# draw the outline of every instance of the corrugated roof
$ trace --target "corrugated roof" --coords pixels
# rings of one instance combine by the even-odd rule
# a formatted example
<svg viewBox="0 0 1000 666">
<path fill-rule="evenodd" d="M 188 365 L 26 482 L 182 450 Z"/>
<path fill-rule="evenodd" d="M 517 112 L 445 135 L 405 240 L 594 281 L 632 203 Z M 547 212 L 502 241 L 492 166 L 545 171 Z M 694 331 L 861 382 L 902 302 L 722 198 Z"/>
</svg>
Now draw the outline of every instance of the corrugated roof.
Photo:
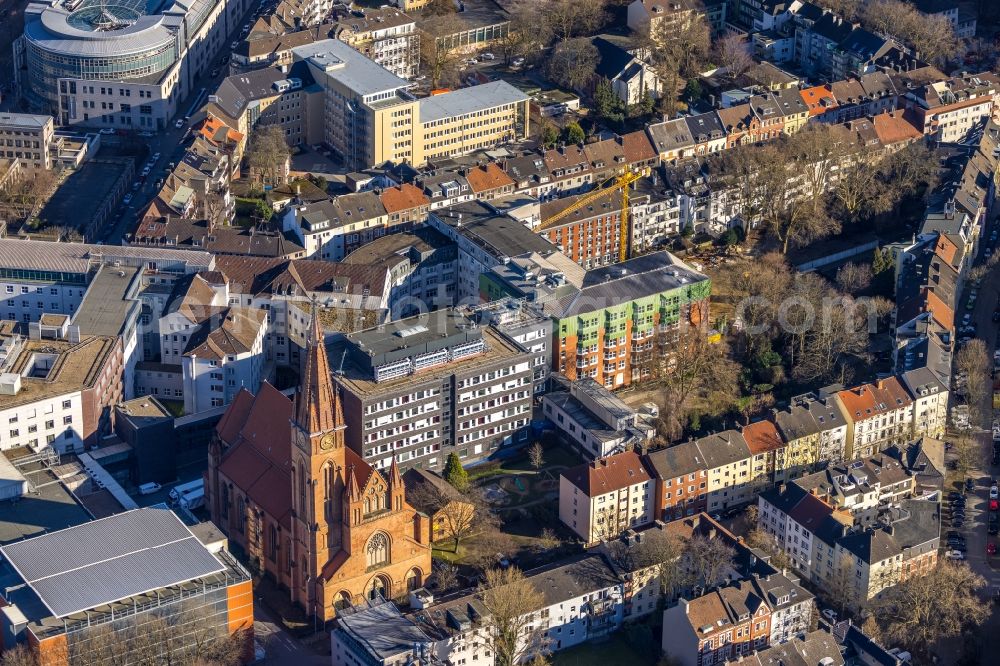
<svg viewBox="0 0 1000 666">
<path fill-rule="evenodd" d="M 165 262 L 187 263 L 195 268 L 212 266 L 212 257 L 208 252 L 198 251 L 120 246 L 107 246 L 79 243 L 65 243 L 11 239 L 0 239 L 0 267 L 17 269 L 60 271 L 70 273 L 86 273 L 92 261 L 119 259 L 146 260 L 152 263 Z"/>
<path fill-rule="evenodd" d="M 106 518 L 1 547 L 0 551 L 51 612 L 58 618 L 123 599 L 220 572 L 226 569 L 170 510 L 145 508 L 117 514 Z"/>
</svg>

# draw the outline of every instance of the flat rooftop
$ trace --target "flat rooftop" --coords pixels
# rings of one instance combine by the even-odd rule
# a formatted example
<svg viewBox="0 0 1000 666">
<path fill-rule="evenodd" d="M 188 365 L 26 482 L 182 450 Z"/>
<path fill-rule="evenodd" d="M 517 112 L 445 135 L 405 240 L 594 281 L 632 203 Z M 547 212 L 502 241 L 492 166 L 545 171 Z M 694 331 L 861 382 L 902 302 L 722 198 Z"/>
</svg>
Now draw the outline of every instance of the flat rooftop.
<svg viewBox="0 0 1000 666">
<path fill-rule="evenodd" d="M 317 83 L 324 83 L 324 77 L 331 79 L 360 96 L 366 96 L 396 91 L 408 88 L 411 84 L 366 57 L 342 41 L 330 39 L 292 48 L 293 58 L 308 62 Z"/>
<path fill-rule="evenodd" d="M 484 110 L 529 100 L 528 95 L 506 82 L 501 80 L 455 90 L 451 92 L 419 99 L 420 123 L 425 124 L 446 118 L 464 116 Z"/>
<path fill-rule="evenodd" d="M 708 281 L 708 277 L 696 271 L 669 252 L 661 251 L 634 258 L 624 262 L 587 271 L 580 292 L 546 302 L 544 308 L 548 314 L 558 317 L 571 316 L 604 308 L 661 293 L 691 286 Z"/>
<path fill-rule="evenodd" d="M 126 401 L 117 406 L 118 414 L 123 417 L 128 419 L 138 426 L 164 419 L 173 418 L 170 412 L 154 396 L 144 396 Z"/>
<path fill-rule="evenodd" d="M 389 322 L 374 328 L 349 334 L 347 338 L 360 353 L 370 358 L 374 366 L 400 359 L 448 348 L 465 342 L 481 339 L 483 330 L 461 312 L 450 309 L 443 309 L 413 317 Z"/>
<path fill-rule="evenodd" d="M 81 524 L 89 521 L 93 518 L 57 478 L 47 469 L 35 464 L 34 468 L 23 468 L 21 471 L 36 488 L 17 500 L 0 502 L 0 544 L 7 544 L 27 538 Z"/>
<path fill-rule="evenodd" d="M 343 258 L 341 263 L 366 265 L 387 262 L 398 256 L 408 256 L 411 250 L 421 255 L 433 253 L 438 250 L 452 250 L 441 254 L 450 254 L 453 259 L 457 254 L 454 243 L 438 231 L 425 225 L 416 228 L 411 231 L 385 235 L 361 246 Z"/>
<path fill-rule="evenodd" d="M 13 239 L 0 239 L 0 271 L 7 269 L 27 271 L 50 271 L 86 275 L 95 263 L 119 261 L 123 265 L 139 266 L 154 262 L 158 271 L 211 270 L 214 266 L 214 259 L 210 253 L 196 250 L 162 249 L 146 247 L 112 246 L 81 243 L 71 243 Z"/>
<path fill-rule="evenodd" d="M 114 184 L 127 172 L 128 166 L 125 160 L 111 159 L 102 159 L 98 161 L 89 161 L 72 171 L 38 213 L 38 217 L 42 222 L 44 227 L 59 225 L 66 225 L 82 231 L 91 222 L 101 206 L 104 198 L 112 189 Z"/>
<path fill-rule="evenodd" d="M 503 214 L 484 202 L 474 200 L 443 209 L 432 211 L 432 215 L 445 224 L 453 228 L 460 234 L 498 259 L 515 257 L 531 253 L 546 255 L 557 251 L 556 246 L 515 219 Z"/>
<path fill-rule="evenodd" d="M 79 343 L 51 339 L 31 340 L 25 336 L 22 349 L 8 372 L 21 375 L 20 390 L 14 395 L 0 395 L 0 411 L 91 387 L 95 384 L 106 361 L 118 343 L 117 337 L 101 336 L 83 336 Z M 57 356 L 44 378 L 23 376 L 31 371 L 29 366 L 35 353 Z M 21 333 L 23 329 L 12 321 L 0 321 L 0 339 Z"/>
<path fill-rule="evenodd" d="M 8 128 L 31 129 L 39 130 L 52 123 L 54 118 L 47 115 L 5 112 L 0 114 L 0 128 Z"/>
<path fill-rule="evenodd" d="M 138 509 L 0 547 L 3 556 L 55 617 L 64 617 L 129 597 L 146 593 L 223 571 L 226 567 L 206 549 L 171 510 Z"/>
<path fill-rule="evenodd" d="M 610 428 L 601 420 L 596 417 L 585 405 L 568 391 L 557 391 L 544 394 L 543 399 L 556 405 L 565 412 L 584 429 L 602 441 L 610 441 L 621 437 L 624 434 Z"/>
<path fill-rule="evenodd" d="M 447 376 L 468 374 L 511 361 L 520 356 L 527 358 L 526 354 L 490 327 L 480 327 L 482 338 L 486 345 L 486 352 L 459 360 L 436 366 L 394 379 L 378 382 L 373 379 L 370 371 L 367 372 L 352 362 L 346 362 L 342 373 L 336 377 L 337 383 L 362 399 L 392 393 L 402 390 L 409 391 L 418 386 L 431 383 L 440 384 Z M 342 342 L 331 345 L 328 351 L 333 367 L 341 356 L 347 343 Z"/>
<path fill-rule="evenodd" d="M 137 281 L 142 269 L 128 266 L 118 267 L 104 265 L 98 272 L 89 285 L 83 300 L 73 319 L 73 324 L 79 326 L 81 334 L 90 335 L 115 336 L 124 333 L 130 315 L 141 307 L 140 300 L 128 297 L 132 291 L 138 289 Z"/>
<path fill-rule="evenodd" d="M 339 630 L 347 634 L 381 660 L 386 661 L 402 653 L 412 651 L 415 645 L 428 643 L 432 640 L 414 623 L 402 615 L 394 603 L 386 601 L 372 607 L 360 607 L 359 610 L 338 615 Z"/>
</svg>

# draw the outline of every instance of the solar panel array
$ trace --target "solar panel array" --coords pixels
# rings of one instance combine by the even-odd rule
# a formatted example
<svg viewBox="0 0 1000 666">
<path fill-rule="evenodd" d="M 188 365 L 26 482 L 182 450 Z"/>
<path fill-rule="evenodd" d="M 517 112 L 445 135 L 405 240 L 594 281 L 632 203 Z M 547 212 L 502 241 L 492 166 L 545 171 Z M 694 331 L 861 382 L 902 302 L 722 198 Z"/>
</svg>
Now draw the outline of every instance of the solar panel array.
<svg viewBox="0 0 1000 666">
<path fill-rule="evenodd" d="M 169 510 L 145 508 L 131 511 L 2 547 L 0 551 L 55 616 L 61 617 L 130 597 L 223 571 L 226 567 L 206 549 L 183 523 Z"/>
</svg>

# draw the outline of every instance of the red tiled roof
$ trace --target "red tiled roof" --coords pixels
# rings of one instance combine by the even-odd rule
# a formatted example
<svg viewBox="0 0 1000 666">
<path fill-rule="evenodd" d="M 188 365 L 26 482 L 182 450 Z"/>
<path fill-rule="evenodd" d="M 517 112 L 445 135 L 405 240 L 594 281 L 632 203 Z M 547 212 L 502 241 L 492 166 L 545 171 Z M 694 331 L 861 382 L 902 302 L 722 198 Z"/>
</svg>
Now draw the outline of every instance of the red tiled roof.
<svg viewBox="0 0 1000 666">
<path fill-rule="evenodd" d="M 466 176 L 468 182 L 474 193 L 478 193 L 505 187 L 513 187 L 515 183 L 496 163 L 491 162 L 483 166 L 478 166 L 470 170 Z"/>
<path fill-rule="evenodd" d="M 225 414 L 217 427 L 220 438 L 228 447 L 219 466 L 220 472 L 239 488 L 255 503 L 284 526 L 290 526 L 290 515 L 292 507 L 291 484 L 291 429 L 292 401 L 266 381 L 256 396 L 244 390 L 240 392 Z"/>
<path fill-rule="evenodd" d="M 638 483 L 649 481 L 651 477 L 638 454 L 632 451 L 626 451 L 594 462 L 574 467 L 561 474 L 590 497 L 616 491 Z"/>
<path fill-rule="evenodd" d="M 917 139 L 923 136 L 922 132 L 908 119 L 902 111 L 879 114 L 873 118 L 873 125 L 880 142 L 884 145 L 888 145 Z"/>
<path fill-rule="evenodd" d="M 747 443 L 751 453 L 755 455 L 775 450 L 783 446 L 784 442 L 774 423 L 766 420 L 763 420 L 744 427 L 742 430 L 742 434 Z"/>
<path fill-rule="evenodd" d="M 954 311 L 932 291 L 928 290 L 926 293 L 926 311 L 930 312 L 934 319 L 945 328 L 950 331 L 954 331 L 955 326 L 954 321 Z"/>
<path fill-rule="evenodd" d="M 388 213 L 393 213 L 417 208 L 429 205 L 429 200 L 422 190 L 411 184 L 407 183 L 397 187 L 389 188 L 383 191 L 380 196 L 383 205 Z"/>
<path fill-rule="evenodd" d="M 655 159 L 658 155 L 645 131 L 635 131 L 622 136 L 623 147 L 626 161 L 632 164 L 640 163 Z"/>
<path fill-rule="evenodd" d="M 809 109 L 810 116 L 819 115 L 838 106 L 837 102 L 828 86 L 823 85 L 805 89 L 800 91 L 803 100 Z"/>
</svg>

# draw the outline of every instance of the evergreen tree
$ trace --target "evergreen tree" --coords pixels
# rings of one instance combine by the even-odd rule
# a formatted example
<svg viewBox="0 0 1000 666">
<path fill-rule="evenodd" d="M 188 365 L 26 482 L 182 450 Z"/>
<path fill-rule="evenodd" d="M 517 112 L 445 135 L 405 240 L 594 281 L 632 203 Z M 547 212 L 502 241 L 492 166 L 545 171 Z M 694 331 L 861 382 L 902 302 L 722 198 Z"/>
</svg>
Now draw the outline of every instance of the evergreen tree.
<svg viewBox="0 0 1000 666">
<path fill-rule="evenodd" d="M 893 269 L 894 265 L 891 255 L 888 249 L 876 248 L 874 254 L 872 265 L 872 271 L 876 276 L 888 270 Z"/>
<path fill-rule="evenodd" d="M 457 453 L 451 452 L 447 458 L 446 465 L 443 476 L 450 484 L 458 490 L 463 492 L 468 488 L 469 484 L 468 474 L 462 465 Z"/>
<path fill-rule="evenodd" d="M 543 147 L 551 147 L 555 145 L 559 138 L 559 129 L 551 120 L 544 120 L 541 125 L 540 134 L 540 140 Z"/>
<path fill-rule="evenodd" d="M 601 78 L 597 83 L 594 95 L 595 108 L 600 116 L 609 122 L 619 124 L 623 122 L 625 117 L 625 110 L 624 105 L 615 93 L 611 84 L 606 78 Z"/>
<path fill-rule="evenodd" d="M 565 141 L 570 144 L 582 143 L 586 139 L 586 134 L 580 125 L 575 121 L 567 124 L 564 130 Z"/>
<path fill-rule="evenodd" d="M 643 94 L 638 103 L 631 108 L 631 114 L 629 115 L 640 117 L 650 115 L 653 111 L 655 107 L 655 101 L 650 93 L 647 89 Z"/>
</svg>

